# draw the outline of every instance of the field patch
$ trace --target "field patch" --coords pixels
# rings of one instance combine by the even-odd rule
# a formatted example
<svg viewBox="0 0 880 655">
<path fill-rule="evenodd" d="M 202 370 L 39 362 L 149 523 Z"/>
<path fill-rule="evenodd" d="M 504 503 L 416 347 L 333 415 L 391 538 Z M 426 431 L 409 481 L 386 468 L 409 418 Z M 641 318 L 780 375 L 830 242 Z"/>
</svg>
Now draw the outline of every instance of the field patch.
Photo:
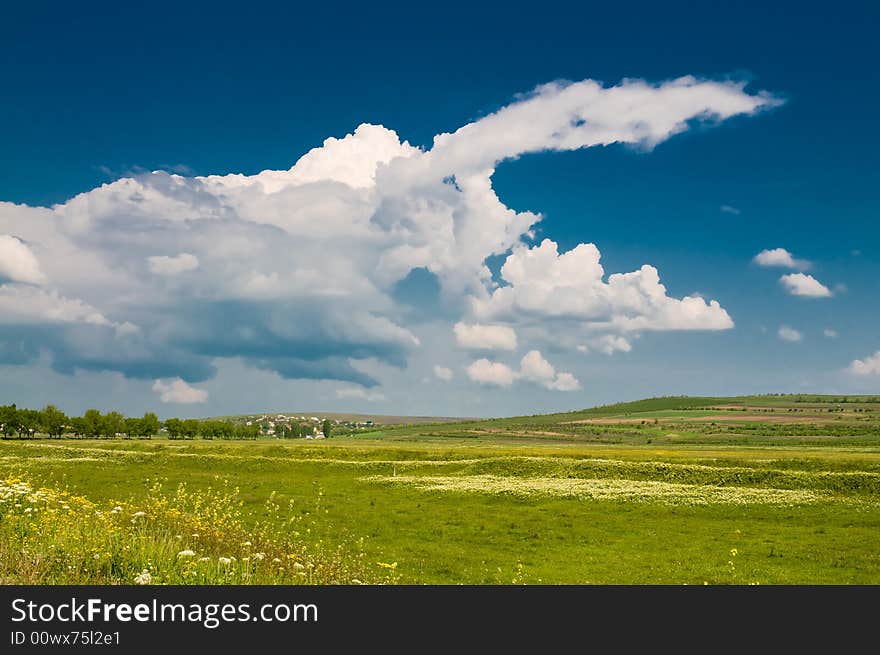
<svg viewBox="0 0 880 655">
<path fill-rule="evenodd" d="M 799 505 L 818 503 L 831 500 L 829 495 L 807 490 L 791 490 L 760 488 L 678 484 L 661 482 L 612 479 L 579 479 L 548 477 L 534 478 L 485 475 L 461 476 L 374 476 L 362 478 L 365 482 L 385 484 L 409 485 L 423 491 L 457 492 L 508 495 L 523 497 L 538 495 L 557 496 L 597 501 L 614 501 L 696 506 L 720 504 L 733 505 L 746 505 L 759 504 L 792 507 Z"/>
</svg>

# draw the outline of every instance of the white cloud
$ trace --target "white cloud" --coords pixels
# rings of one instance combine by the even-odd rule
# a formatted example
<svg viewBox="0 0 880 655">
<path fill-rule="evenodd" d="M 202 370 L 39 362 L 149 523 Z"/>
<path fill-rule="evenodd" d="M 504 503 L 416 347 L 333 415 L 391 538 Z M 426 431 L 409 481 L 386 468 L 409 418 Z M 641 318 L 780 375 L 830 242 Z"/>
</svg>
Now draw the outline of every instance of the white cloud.
<svg viewBox="0 0 880 655">
<path fill-rule="evenodd" d="M 565 151 L 617 143 L 648 149 L 699 121 L 715 122 L 778 105 L 779 101 L 765 93 L 747 94 L 743 84 L 686 77 L 656 84 L 630 79 L 610 88 L 591 80 L 545 84 L 509 105 L 447 134 L 438 134 L 427 152 L 414 147 L 383 126 L 363 124 L 343 138 L 331 138 L 304 155 L 289 170 L 191 177 L 155 171 L 117 180 L 47 209 L 0 202 L 0 233 L 19 237 L 4 240 L 3 252 L 17 252 L 13 275 L 12 257 L 3 257 L 3 275 L 19 282 L 2 287 L 0 303 L 24 299 L 24 307 L 0 324 L 0 341 L 29 341 L 28 357 L 45 352 L 59 371 L 110 370 L 145 379 L 207 380 L 219 360 L 230 359 L 289 378 L 342 380 L 369 388 L 379 382 L 356 364 L 372 358 L 403 371 L 419 341 L 406 324 L 393 296 L 396 284 L 421 267 L 435 276 L 457 322 L 495 327 L 494 320 L 467 313 L 471 304 L 489 316 L 506 312 L 541 320 L 569 316 L 599 325 L 606 332 L 679 329 L 726 329 L 734 324 L 718 303 L 695 296 L 669 298 L 653 266 L 603 280 L 597 249 L 587 243 L 562 256 L 550 251 L 551 272 L 536 270 L 520 280 L 514 272 L 531 251 L 522 244 L 542 216 L 505 207 L 494 191 L 491 178 L 499 162 L 542 151 Z M 495 289 L 487 259 L 507 255 L 508 286 Z M 37 268 L 22 254 L 21 243 L 40 255 Z M 41 293 L 20 290 L 23 282 L 45 282 Z M 51 340 L 30 323 L 54 325 Z M 511 345 L 508 335 L 490 343 Z"/>
<path fill-rule="evenodd" d="M 764 249 L 754 257 L 753 261 L 760 266 L 769 267 L 781 267 L 802 270 L 809 268 L 811 265 L 809 261 L 801 259 L 796 259 L 790 252 L 783 248 Z"/>
<path fill-rule="evenodd" d="M 40 268 L 38 260 L 28 246 L 19 239 L 12 235 L 0 234 L 0 283 L 5 279 L 15 282 L 38 284 L 45 282 L 45 277 Z"/>
<path fill-rule="evenodd" d="M 511 385 L 518 377 L 517 373 L 505 364 L 490 361 L 484 357 L 475 361 L 468 366 L 466 370 L 468 376 L 471 380 L 481 384 L 506 387 Z"/>
<path fill-rule="evenodd" d="M 57 291 L 17 284 L 0 284 L 0 325 L 7 324 L 30 325 L 66 323 L 81 323 L 99 326 L 111 325 L 110 321 L 95 308 L 80 300 L 62 297 Z"/>
<path fill-rule="evenodd" d="M 573 391 L 581 388 L 577 379 L 569 373 L 558 372 L 537 350 L 532 350 L 521 359 L 519 376 L 524 379 L 536 382 L 549 389 L 563 391 Z"/>
<path fill-rule="evenodd" d="M 781 276 L 779 281 L 791 295 L 806 297 L 828 297 L 832 296 L 832 291 L 810 275 L 801 273 L 795 273 Z"/>
<path fill-rule="evenodd" d="M 470 379 L 482 384 L 508 387 L 517 380 L 521 379 L 533 382 L 552 390 L 567 391 L 572 391 L 581 389 L 579 382 L 571 373 L 559 372 L 536 350 L 531 350 L 520 360 L 520 367 L 518 371 L 502 363 L 494 362 L 484 358 L 477 360 L 467 367 L 467 374 Z"/>
<path fill-rule="evenodd" d="M 478 316 L 510 318 L 522 315 L 588 321 L 596 327 L 603 326 L 625 331 L 662 330 L 720 330 L 732 328 L 734 323 L 727 312 L 714 300 L 707 302 L 699 296 L 687 296 L 681 299 L 669 297 L 656 269 L 647 265 L 634 272 L 610 275 L 606 283 L 598 249 L 594 244 L 580 244 L 568 252 L 558 253 L 556 242 L 546 239 L 540 245 L 532 247 L 517 246 L 501 268 L 501 276 L 508 284 L 495 290 L 486 298 L 472 298 L 473 310 Z"/>
<path fill-rule="evenodd" d="M 878 351 L 873 354 L 861 360 L 854 360 L 850 365 L 848 369 L 850 373 L 861 376 L 874 375 L 880 375 L 880 351 Z"/>
<path fill-rule="evenodd" d="M 166 382 L 158 379 L 153 384 L 152 389 L 159 394 L 161 402 L 165 403 L 186 404 L 192 404 L 205 402 L 209 395 L 207 391 L 193 387 L 180 378 L 175 378 Z"/>
<path fill-rule="evenodd" d="M 741 215 L 741 210 L 735 207 L 728 205 L 720 205 L 720 212 L 727 213 L 735 215 Z"/>
<path fill-rule="evenodd" d="M 777 333 L 779 338 L 785 341 L 792 342 L 797 342 L 801 341 L 803 337 L 800 332 L 788 326 L 783 325 L 779 328 Z"/>
<path fill-rule="evenodd" d="M 147 258 L 149 267 L 152 272 L 159 275 L 176 275 L 185 272 L 194 270 L 198 268 L 199 262 L 198 258 L 194 255 L 189 253 L 181 253 L 175 256 L 151 256 Z"/>
<path fill-rule="evenodd" d="M 823 332 L 824 336 L 828 337 L 829 338 L 837 338 L 839 335 L 838 331 L 837 331 L 833 329 L 824 329 Z"/>
<path fill-rule="evenodd" d="M 358 399 L 370 402 L 378 402 L 386 400 L 384 393 L 377 391 L 370 391 L 360 387 L 348 387 L 346 388 L 341 388 L 336 390 L 336 397 L 342 399 Z"/>
<path fill-rule="evenodd" d="M 561 391 L 573 391 L 580 390 L 581 386 L 578 380 L 571 373 L 565 372 L 559 372 L 551 383 L 549 383 L 548 388 Z"/>
<path fill-rule="evenodd" d="M 630 352 L 632 348 L 631 343 L 625 338 L 619 335 L 608 334 L 589 340 L 588 344 L 581 344 L 576 347 L 578 351 L 585 353 L 595 350 L 607 355 L 612 355 L 616 352 Z"/>
<path fill-rule="evenodd" d="M 434 365 L 433 370 L 434 376 L 438 379 L 445 382 L 451 381 L 453 378 L 453 372 L 450 368 L 438 365 Z"/>
<path fill-rule="evenodd" d="M 463 322 L 459 322 L 454 325 L 454 331 L 457 343 L 464 348 L 494 350 L 515 350 L 517 346 L 517 339 L 516 332 L 510 327 L 498 325 L 467 324 Z"/>
</svg>

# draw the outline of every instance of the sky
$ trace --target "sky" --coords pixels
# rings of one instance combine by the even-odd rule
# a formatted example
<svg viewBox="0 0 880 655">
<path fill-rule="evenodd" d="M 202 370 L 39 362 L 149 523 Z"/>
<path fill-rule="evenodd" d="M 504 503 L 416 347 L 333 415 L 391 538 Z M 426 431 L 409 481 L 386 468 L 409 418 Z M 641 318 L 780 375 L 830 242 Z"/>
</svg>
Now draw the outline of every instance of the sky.
<svg viewBox="0 0 880 655">
<path fill-rule="evenodd" d="M 501 3 L 448 3 L 415 7 L 329 3 L 308 9 L 287 3 L 153 5 L 30 3 L 0 8 L 0 402 L 38 408 L 50 402 L 73 414 L 89 408 L 176 417 L 300 409 L 409 415 L 498 416 L 568 410 L 650 396 L 767 393 L 880 393 L 880 234 L 877 39 L 880 10 L 873 3 L 838 2 L 831 10 L 800 3 L 630 3 L 625 7 L 547 2 L 524 9 Z"/>
</svg>

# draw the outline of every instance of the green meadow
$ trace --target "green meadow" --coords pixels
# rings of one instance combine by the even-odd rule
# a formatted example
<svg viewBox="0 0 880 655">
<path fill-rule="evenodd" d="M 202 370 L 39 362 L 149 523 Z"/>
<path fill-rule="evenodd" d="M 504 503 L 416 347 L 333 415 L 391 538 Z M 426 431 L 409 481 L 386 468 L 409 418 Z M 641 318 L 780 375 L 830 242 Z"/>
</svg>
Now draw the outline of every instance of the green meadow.
<svg viewBox="0 0 880 655">
<path fill-rule="evenodd" d="M 880 584 L 880 397 L 759 396 L 731 398 L 660 398 L 561 414 L 461 422 L 379 426 L 372 432 L 315 440 L 19 439 L 0 440 L 0 573 L 3 581 L 42 583 L 88 582 L 149 583 L 224 583 L 656 584 Z"/>
</svg>

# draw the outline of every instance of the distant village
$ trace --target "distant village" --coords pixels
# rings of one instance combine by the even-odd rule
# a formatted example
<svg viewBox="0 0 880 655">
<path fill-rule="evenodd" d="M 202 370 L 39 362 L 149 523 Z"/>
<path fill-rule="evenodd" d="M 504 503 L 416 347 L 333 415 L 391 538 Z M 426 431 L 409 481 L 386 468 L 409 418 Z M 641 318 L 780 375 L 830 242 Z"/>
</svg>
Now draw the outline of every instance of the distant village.
<svg viewBox="0 0 880 655">
<path fill-rule="evenodd" d="M 265 437 L 288 438 L 322 439 L 329 437 L 331 433 L 345 432 L 349 433 L 372 428 L 374 424 L 373 420 L 351 421 L 314 416 L 275 414 L 262 414 L 243 417 L 244 424 L 249 427 L 256 426 L 260 428 L 260 435 Z"/>
</svg>

